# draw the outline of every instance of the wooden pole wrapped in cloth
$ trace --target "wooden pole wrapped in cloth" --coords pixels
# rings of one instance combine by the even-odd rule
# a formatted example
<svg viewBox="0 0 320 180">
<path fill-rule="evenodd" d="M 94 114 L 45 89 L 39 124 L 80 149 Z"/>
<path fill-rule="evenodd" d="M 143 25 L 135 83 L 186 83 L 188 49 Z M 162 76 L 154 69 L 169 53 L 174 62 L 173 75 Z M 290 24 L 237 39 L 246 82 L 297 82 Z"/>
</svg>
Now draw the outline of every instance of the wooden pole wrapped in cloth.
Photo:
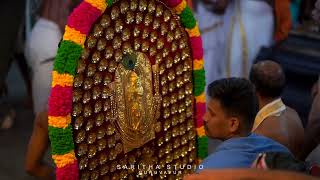
<svg viewBox="0 0 320 180">
<path fill-rule="evenodd" d="M 207 156 L 207 138 L 204 133 L 202 116 L 205 110 L 205 86 L 202 43 L 197 23 L 185 0 L 84 0 L 73 12 L 69 17 L 63 38 L 54 64 L 52 88 L 49 100 L 49 135 L 51 142 L 52 154 L 56 167 L 56 179 L 118 179 L 127 178 L 132 179 L 141 178 L 146 179 L 180 178 L 185 174 L 190 173 L 195 170 L 196 164 Z"/>
</svg>

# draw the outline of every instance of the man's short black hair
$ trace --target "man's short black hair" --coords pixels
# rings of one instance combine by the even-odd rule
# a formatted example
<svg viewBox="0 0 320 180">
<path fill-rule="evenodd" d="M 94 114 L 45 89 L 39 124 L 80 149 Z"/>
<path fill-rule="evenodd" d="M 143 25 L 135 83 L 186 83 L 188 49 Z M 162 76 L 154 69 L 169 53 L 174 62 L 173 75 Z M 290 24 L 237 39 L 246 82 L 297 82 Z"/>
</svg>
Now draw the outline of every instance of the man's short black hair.
<svg viewBox="0 0 320 180">
<path fill-rule="evenodd" d="M 249 77 L 251 82 L 253 83 L 255 87 L 257 92 L 262 96 L 265 97 L 276 98 L 280 97 L 285 87 L 286 81 L 285 75 L 280 65 L 272 61 L 266 60 L 268 61 L 262 61 L 254 65 L 253 66 L 250 73 Z"/>
<path fill-rule="evenodd" d="M 247 80 L 243 78 L 227 78 L 223 79 L 217 80 L 211 83 L 208 87 L 208 93 L 209 97 L 213 99 L 217 99 L 220 103 L 223 109 L 227 115 L 234 116 L 238 117 L 242 122 L 246 131 L 251 131 L 256 115 L 258 111 L 258 102 L 255 90 L 253 85 Z"/>
</svg>

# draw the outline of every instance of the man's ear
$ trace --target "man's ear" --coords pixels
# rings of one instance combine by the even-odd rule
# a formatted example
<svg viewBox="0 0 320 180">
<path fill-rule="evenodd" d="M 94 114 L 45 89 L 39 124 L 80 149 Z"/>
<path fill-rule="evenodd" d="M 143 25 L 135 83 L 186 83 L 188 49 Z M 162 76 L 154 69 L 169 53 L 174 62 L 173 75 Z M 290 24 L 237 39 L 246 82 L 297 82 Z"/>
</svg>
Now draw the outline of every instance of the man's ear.
<svg viewBox="0 0 320 180">
<path fill-rule="evenodd" d="M 240 121 L 239 119 L 235 117 L 231 117 L 229 120 L 229 129 L 231 133 L 235 133 L 239 131 L 240 129 Z"/>
</svg>

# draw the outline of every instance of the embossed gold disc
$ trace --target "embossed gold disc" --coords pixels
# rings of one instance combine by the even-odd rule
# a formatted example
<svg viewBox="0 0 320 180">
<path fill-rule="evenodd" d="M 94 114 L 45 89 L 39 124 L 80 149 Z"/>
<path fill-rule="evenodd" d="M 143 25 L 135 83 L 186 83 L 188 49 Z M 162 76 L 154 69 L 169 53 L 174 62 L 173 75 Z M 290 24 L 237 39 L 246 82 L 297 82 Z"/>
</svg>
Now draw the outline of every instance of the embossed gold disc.
<svg viewBox="0 0 320 180">
<path fill-rule="evenodd" d="M 179 19 L 174 13 L 159 0 L 117 0 L 103 14 L 92 28 L 85 44 L 85 48 L 79 61 L 74 83 L 72 123 L 74 135 L 75 149 L 80 171 L 80 179 L 121 179 L 125 178 L 132 179 L 140 178 L 147 179 L 178 179 L 191 171 L 185 168 L 174 174 L 159 174 L 161 170 L 168 171 L 167 165 L 179 167 L 183 165 L 195 165 L 196 153 L 196 137 L 193 114 L 192 75 L 192 67 L 191 50 L 189 46 L 187 34 L 180 24 Z M 157 174 L 142 173 L 142 165 L 153 167 Z M 155 170 L 157 165 L 162 165 L 160 170 Z"/>
</svg>

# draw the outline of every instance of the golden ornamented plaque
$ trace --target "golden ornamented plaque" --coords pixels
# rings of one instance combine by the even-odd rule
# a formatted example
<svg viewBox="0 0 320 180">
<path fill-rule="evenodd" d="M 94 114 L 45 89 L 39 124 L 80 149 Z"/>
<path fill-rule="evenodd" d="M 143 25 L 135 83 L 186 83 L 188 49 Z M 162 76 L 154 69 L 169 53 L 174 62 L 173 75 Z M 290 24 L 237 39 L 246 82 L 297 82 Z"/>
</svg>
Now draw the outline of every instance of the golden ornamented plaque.
<svg viewBox="0 0 320 180">
<path fill-rule="evenodd" d="M 133 179 L 181 179 L 186 172 L 182 170 L 180 175 L 171 175 L 159 174 L 139 174 L 138 165 L 164 165 L 162 166 L 187 163 L 194 166 L 196 155 L 196 137 L 193 112 L 194 106 L 192 75 L 192 57 L 187 33 L 179 21 L 177 14 L 160 0 L 114 0 L 112 6 L 106 9 L 93 26 L 89 34 L 79 61 L 74 81 L 72 123 L 75 146 L 75 153 L 78 160 L 79 170 L 79 179 L 118 179 L 122 178 Z M 118 165 L 129 167 L 134 164 L 134 169 L 119 169 Z"/>
<path fill-rule="evenodd" d="M 136 57 L 137 58 L 128 61 L 136 61 L 134 67 L 131 69 L 125 68 L 124 64 L 119 64 L 115 73 L 115 81 L 109 85 L 113 92 L 111 97 L 113 114 L 112 122 L 116 128 L 118 134 L 119 134 L 123 144 L 124 152 L 126 153 L 136 148 L 140 147 L 149 141 L 155 138 L 155 134 L 156 114 L 159 110 L 161 99 L 158 92 L 153 93 L 153 87 L 152 78 L 152 70 L 150 62 L 147 56 L 142 53 L 138 53 L 130 57 Z M 157 71 L 157 68 L 152 68 L 156 71 Z"/>
</svg>

